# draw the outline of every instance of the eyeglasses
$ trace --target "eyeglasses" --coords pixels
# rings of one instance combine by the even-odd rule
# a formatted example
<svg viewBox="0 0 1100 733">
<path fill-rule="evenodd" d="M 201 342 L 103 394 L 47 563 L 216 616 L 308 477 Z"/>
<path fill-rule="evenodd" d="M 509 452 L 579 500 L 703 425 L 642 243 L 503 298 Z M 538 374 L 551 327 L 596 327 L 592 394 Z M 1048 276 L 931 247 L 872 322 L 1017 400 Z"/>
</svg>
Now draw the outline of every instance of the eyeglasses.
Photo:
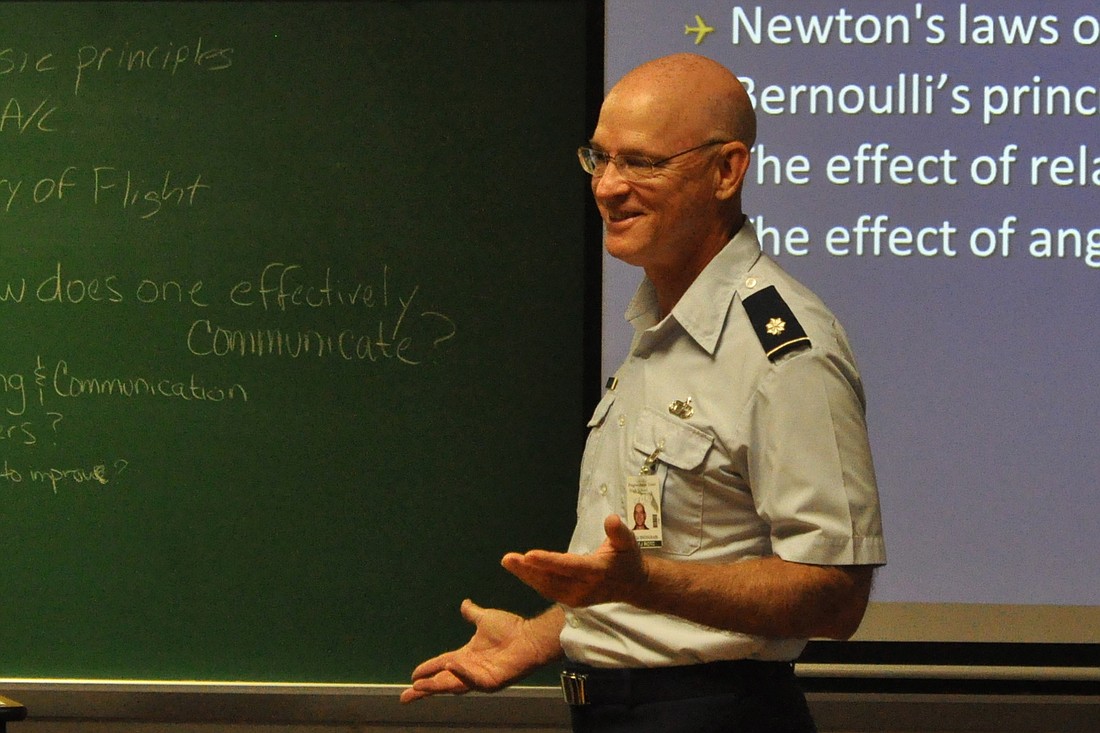
<svg viewBox="0 0 1100 733">
<path fill-rule="evenodd" d="M 674 154 L 663 159 L 655 160 L 647 156 L 630 154 L 611 155 L 603 151 L 584 146 L 578 148 L 577 153 L 581 166 L 586 172 L 596 178 L 602 177 L 606 172 L 609 163 L 614 163 L 620 175 L 627 181 L 639 181 L 653 176 L 656 170 L 675 158 L 712 146 L 725 144 L 730 141 L 713 140 Z"/>
</svg>

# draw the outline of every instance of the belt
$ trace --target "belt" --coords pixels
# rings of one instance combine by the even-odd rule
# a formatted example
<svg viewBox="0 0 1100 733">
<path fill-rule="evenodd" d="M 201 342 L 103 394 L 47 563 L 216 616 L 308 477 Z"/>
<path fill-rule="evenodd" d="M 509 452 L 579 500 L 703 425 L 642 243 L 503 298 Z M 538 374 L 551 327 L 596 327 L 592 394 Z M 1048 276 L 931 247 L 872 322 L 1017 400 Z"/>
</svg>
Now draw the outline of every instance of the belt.
<svg viewBox="0 0 1100 733">
<path fill-rule="evenodd" d="M 571 705 L 595 705 L 608 704 L 633 705 L 644 702 L 680 700 L 741 691 L 754 687 L 781 682 L 793 682 L 793 663 L 778 661 L 732 660 L 685 666 L 622 669 L 599 668 L 569 662 L 561 675 L 561 685 L 565 701 Z"/>
</svg>

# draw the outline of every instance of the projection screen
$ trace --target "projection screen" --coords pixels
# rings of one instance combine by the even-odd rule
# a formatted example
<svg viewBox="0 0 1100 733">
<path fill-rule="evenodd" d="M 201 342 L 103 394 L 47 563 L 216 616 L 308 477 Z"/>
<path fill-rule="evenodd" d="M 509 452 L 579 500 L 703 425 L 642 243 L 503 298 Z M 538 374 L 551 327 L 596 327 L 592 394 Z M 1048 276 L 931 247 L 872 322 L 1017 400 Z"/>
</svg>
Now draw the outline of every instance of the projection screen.
<svg viewBox="0 0 1100 733">
<path fill-rule="evenodd" d="M 878 575 L 871 608 L 857 640 L 1100 643 L 1100 568 L 1095 533 L 1100 526 L 1097 363 L 1100 347 L 1100 13 L 1094 2 L 821 2 L 738 4 L 717 1 L 613 0 L 606 3 L 606 85 L 646 59 L 673 52 L 694 52 L 719 60 L 742 78 L 757 107 L 759 131 L 744 202 L 766 252 L 817 292 L 843 321 L 857 353 L 868 398 L 868 416 L 883 506 L 889 563 Z M 605 262 L 604 372 L 612 372 L 628 348 L 631 329 L 622 316 L 641 273 L 610 258 Z"/>
</svg>

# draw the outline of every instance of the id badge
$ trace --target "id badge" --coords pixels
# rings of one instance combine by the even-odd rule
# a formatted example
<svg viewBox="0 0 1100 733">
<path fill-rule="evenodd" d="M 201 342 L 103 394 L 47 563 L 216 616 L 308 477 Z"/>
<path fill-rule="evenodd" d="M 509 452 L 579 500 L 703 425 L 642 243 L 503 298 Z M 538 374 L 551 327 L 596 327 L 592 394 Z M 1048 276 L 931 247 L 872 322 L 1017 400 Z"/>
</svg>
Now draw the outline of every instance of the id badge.
<svg viewBox="0 0 1100 733">
<path fill-rule="evenodd" d="M 632 524 L 632 530 L 639 546 L 643 548 L 660 548 L 663 543 L 663 524 L 661 514 L 661 499 L 660 484 L 657 475 L 644 475 L 628 476 L 626 484 L 626 516 Z"/>
</svg>

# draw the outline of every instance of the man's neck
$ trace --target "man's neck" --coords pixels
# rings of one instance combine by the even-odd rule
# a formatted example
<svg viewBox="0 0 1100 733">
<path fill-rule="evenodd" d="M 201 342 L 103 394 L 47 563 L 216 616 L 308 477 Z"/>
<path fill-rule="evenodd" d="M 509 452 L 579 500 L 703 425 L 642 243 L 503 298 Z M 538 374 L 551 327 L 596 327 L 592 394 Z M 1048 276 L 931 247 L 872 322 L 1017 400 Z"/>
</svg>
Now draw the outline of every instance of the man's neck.
<svg viewBox="0 0 1100 733">
<path fill-rule="evenodd" d="M 723 248 L 743 225 L 745 217 L 741 217 L 731 232 L 717 233 L 692 252 L 692 256 L 670 267 L 654 266 L 644 268 L 647 278 L 652 282 L 657 297 L 660 320 L 667 316 L 706 267 Z"/>
</svg>

